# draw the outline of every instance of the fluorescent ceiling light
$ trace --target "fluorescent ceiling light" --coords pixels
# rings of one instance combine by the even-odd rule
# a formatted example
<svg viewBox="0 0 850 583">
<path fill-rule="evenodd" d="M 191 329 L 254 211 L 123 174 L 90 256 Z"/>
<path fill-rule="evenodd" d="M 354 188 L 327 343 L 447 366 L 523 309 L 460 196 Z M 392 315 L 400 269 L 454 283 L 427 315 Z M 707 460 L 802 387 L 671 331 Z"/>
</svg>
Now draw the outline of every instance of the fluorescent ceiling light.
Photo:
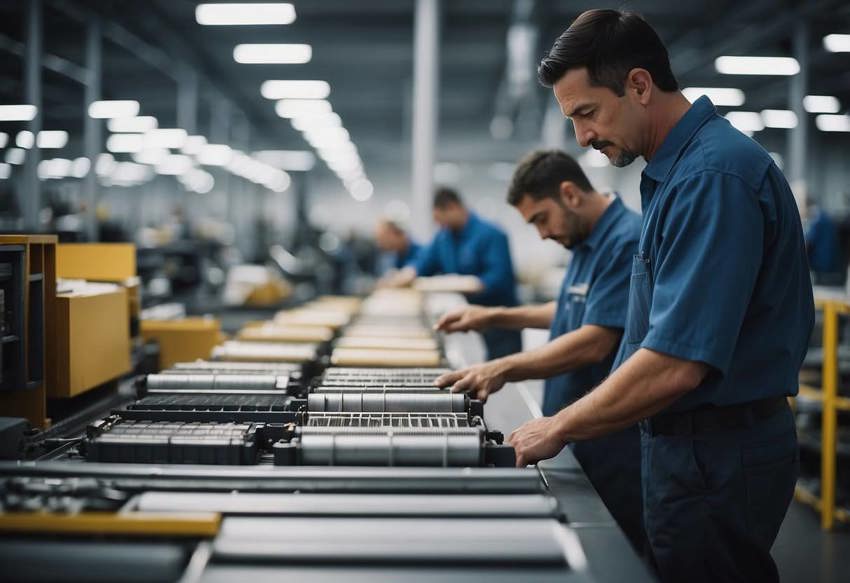
<svg viewBox="0 0 850 583">
<path fill-rule="evenodd" d="M 330 103 L 325 100 L 291 99 L 284 99 L 277 102 L 275 109 L 277 115 L 283 118 L 294 118 L 302 116 L 312 116 L 332 113 L 332 109 Z"/>
<path fill-rule="evenodd" d="M 806 95 L 803 100 L 803 105 L 805 110 L 810 113 L 839 113 L 841 106 L 839 101 L 835 96 L 821 95 Z"/>
<path fill-rule="evenodd" d="M 728 113 L 725 117 L 733 126 L 743 132 L 752 132 L 764 130 L 764 123 L 760 114 L 756 112 L 740 111 L 733 111 Z"/>
<path fill-rule="evenodd" d="M 765 127 L 771 128 L 790 129 L 796 127 L 798 123 L 797 115 L 793 111 L 787 110 L 765 109 L 760 113 Z"/>
<path fill-rule="evenodd" d="M 60 149 L 66 147 L 69 137 L 68 132 L 63 130 L 43 130 L 38 133 L 37 140 L 38 147 L 44 149 Z"/>
<path fill-rule="evenodd" d="M 103 176 L 110 175 L 116 164 L 114 157 L 108 153 L 103 153 L 98 155 L 95 165 L 95 171 L 98 176 Z"/>
<path fill-rule="evenodd" d="M 201 152 L 203 148 L 207 145 L 207 141 L 205 137 L 200 135 L 189 135 L 181 149 L 184 154 L 196 155 Z"/>
<path fill-rule="evenodd" d="M 37 112 L 37 108 L 32 105 L 0 105 L 0 121 L 28 121 L 33 120 Z"/>
<path fill-rule="evenodd" d="M 264 151 L 255 152 L 254 156 L 260 161 L 264 163 L 286 171 L 309 171 L 315 166 L 315 156 L 312 152 L 295 150 L 266 150 Z"/>
<path fill-rule="evenodd" d="M 157 165 L 171 155 L 170 150 L 163 148 L 145 148 L 132 154 L 133 160 L 142 164 Z"/>
<path fill-rule="evenodd" d="M 158 174 L 165 175 L 178 175 L 186 173 L 192 169 L 192 161 L 190 157 L 180 154 L 171 154 L 155 166 L 155 170 Z"/>
<path fill-rule="evenodd" d="M 214 177 L 203 169 L 195 168 L 177 178 L 185 187 L 192 191 L 202 194 L 210 192 L 215 184 Z"/>
<path fill-rule="evenodd" d="M 20 165 L 24 163 L 26 155 L 26 150 L 19 148 L 11 148 L 6 151 L 5 162 L 12 165 Z"/>
<path fill-rule="evenodd" d="M 745 101 L 745 95 L 742 90 L 735 88 L 697 87 L 689 87 L 682 90 L 682 92 L 689 101 L 693 103 L 700 97 L 704 95 L 708 97 L 715 106 L 740 107 Z"/>
<path fill-rule="evenodd" d="M 360 202 L 370 199 L 374 192 L 374 188 L 371 182 L 367 179 L 362 179 L 353 183 L 350 189 L 350 193 L 353 199 Z"/>
<path fill-rule="evenodd" d="M 9 178 L 11 174 L 11 165 L 6 163 L 0 163 L 0 179 L 4 180 Z"/>
<path fill-rule="evenodd" d="M 788 57 L 730 56 L 722 56 L 715 59 L 715 69 L 722 74 L 749 75 L 794 75 L 799 73 L 800 67 L 796 59 Z"/>
<path fill-rule="evenodd" d="M 83 178 L 87 175 L 91 168 L 91 164 L 90 160 L 86 157 L 78 157 L 73 162 L 72 169 L 71 173 L 74 178 Z"/>
<path fill-rule="evenodd" d="M 64 178 L 71 176 L 73 164 L 71 160 L 59 158 L 42 160 L 38 165 L 37 170 L 38 177 L 42 180 Z"/>
<path fill-rule="evenodd" d="M 201 149 L 197 156 L 198 162 L 203 165 L 214 166 L 226 166 L 230 161 L 233 155 L 231 148 L 226 145 L 212 144 L 208 144 Z"/>
<path fill-rule="evenodd" d="M 16 147 L 24 149 L 30 149 L 34 146 L 35 142 L 35 136 L 31 131 L 27 130 L 19 131 L 16 137 Z"/>
<path fill-rule="evenodd" d="M 826 50 L 832 52 L 850 52 L 850 34 L 828 34 L 823 39 L 823 45 Z"/>
<path fill-rule="evenodd" d="M 268 80 L 263 83 L 261 87 L 261 95 L 268 99 L 283 99 L 287 98 L 306 99 L 323 99 L 328 97 L 330 93 L 330 86 L 326 81 L 312 80 Z"/>
<path fill-rule="evenodd" d="M 98 119 L 127 118 L 131 118 L 137 116 L 139 109 L 139 102 L 134 100 L 113 100 L 109 101 L 96 101 L 90 104 L 88 111 L 90 117 Z"/>
<path fill-rule="evenodd" d="M 850 116 L 846 115 L 837 115 L 824 114 L 816 116 L 815 121 L 816 126 L 819 130 L 827 132 L 850 132 Z"/>
<path fill-rule="evenodd" d="M 108 137 L 106 144 L 106 148 L 109 152 L 118 153 L 133 153 L 141 151 L 144 147 L 145 143 L 145 137 L 141 134 L 113 134 Z"/>
<path fill-rule="evenodd" d="M 199 4 L 196 8 L 195 14 L 197 23 L 203 25 L 286 25 L 294 22 L 296 15 L 293 5 L 289 3 L 214 3 L 212 4 Z"/>
<path fill-rule="evenodd" d="M 297 131 L 307 131 L 308 129 L 324 127 L 339 127 L 342 125 L 340 116 L 335 113 L 325 113 L 327 114 L 309 115 L 305 115 L 292 118 L 291 124 Z"/>
<path fill-rule="evenodd" d="M 8 134 L 4 133 L 5 132 L 0 132 L 0 148 L 5 148 L 8 142 L 8 138 L 9 138 Z"/>
<path fill-rule="evenodd" d="M 239 44 L 234 49 L 233 55 L 236 62 L 244 64 L 304 64 L 310 62 L 312 55 L 312 47 L 307 44 Z"/>
<path fill-rule="evenodd" d="M 132 117 L 110 119 L 107 124 L 108 130 L 114 133 L 144 133 L 149 131 L 158 127 L 158 122 L 156 118 L 152 116 L 138 116 Z"/>
<path fill-rule="evenodd" d="M 182 147 L 186 142 L 188 135 L 185 130 L 178 128 L 162 128 L 152 130 L 144 134 L 145 138 L 145 148 L 172 148 L 177 149 Z"/>
</svg>

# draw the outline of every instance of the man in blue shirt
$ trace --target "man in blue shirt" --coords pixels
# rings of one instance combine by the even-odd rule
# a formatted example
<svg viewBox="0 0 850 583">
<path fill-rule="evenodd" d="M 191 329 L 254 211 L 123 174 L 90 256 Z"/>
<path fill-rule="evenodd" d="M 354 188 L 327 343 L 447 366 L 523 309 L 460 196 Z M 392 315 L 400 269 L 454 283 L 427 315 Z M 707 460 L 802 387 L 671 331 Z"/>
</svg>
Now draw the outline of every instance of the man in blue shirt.
<svg viewBox="0 0 850 583">
<path fill-rule="evenodd" d="M 449 332 L 485 329 L 492 326 L 517 329 L 528 328 L 550 328 L 550 342 L 540 348 L 508 356 L 443 375 L 435 381 L 438 386 L 454 385 L 454 391 L 469 391 L 482 401 L 509 382 L 545 378 L 543 415 L 553 415 L 594 388 L 609 372 L 625 325 L 632 258 L 636 252 L 641 223 L 640 216 L 626 208 L 619 198 L 596 192 L 578 163 L 565 152 L 556 151 L 534 151 L 519 162 L 509 190 L 508 202 L 516 208 L 527 222 L 537 228 L 541 238 L 553 240 L 573 252 L 557 302 L 512 308 L 472 306 L 446 315 L 438 322 L 438 329 Z M 607 436 L 574 444 L 573 452 L 608 508 L 638 550 L 643 550 L 644 539 L 641 513 L 639 432 L 634 425 Z"/>
<path fill-rule="evenodd" d="M 433 204 L 433 217 L 441 228 L 429 245 L 423 248 L 406 275 L 411 281 L 414 276 L 429 276 L 439 274 L 451 274 L 472 275 L 478 277 L 482 285 L 482 291 L 468 296 L 469 302 L 489 306 L 517 306 L 514 274 L 507 237 L 499 227 L 482 219 L 467 209 L 456 192 L 447 188 L 441 188 L 435 194 Z M 496 358 L 520 351 L 522 347 L 520 331 L 495 328 L 483 331 L 482 335 L 486 346 L 488 359 Z"/>
<path fill-rule="evenodd" d="M 380 258 L 378 271 L 379 275 L 383 275 L 393 270 L 400 270 L 416 262 L 421 247 L 414 241 L 410 237 L 404 228 L 395 220 L 385 218 L 378 221 L 375 230 L 375 241 L 378 248 L 383 254 Z"/>
<path fill-rule="evenodd" d="M 813 323 L 814 308 L 800 218 L 789 186 L 767 152 L 720 117 L 705 96 L 691 105 L 679 91 L 664 46 L 653 29 L 638 15 L 611 10 L 591 10 L 584 13 L 560 36 L 537 70 L 542 83 L 552 86 L 563 113 L 573 120 L 578 143 L 602 151 L 616 167 L 625 166 L 641 155 L 648 161 L 641 180 L 643 222 L 638 252 L 634 258 L 625 333 L 611 375 L 593 391 L 552 417 L 537 419 L 516 430 L 509 438 L 520 466 L 553 456 L 568 442 L 594 438 L 640 422 L 644 521 L 653 561 L 663 581 L 778 581 L 778 573 L 769 552 L 793 494 L 799 462 L 794 420 L 785 398 L 798 392 L 798 374 Z"/>
</svg>

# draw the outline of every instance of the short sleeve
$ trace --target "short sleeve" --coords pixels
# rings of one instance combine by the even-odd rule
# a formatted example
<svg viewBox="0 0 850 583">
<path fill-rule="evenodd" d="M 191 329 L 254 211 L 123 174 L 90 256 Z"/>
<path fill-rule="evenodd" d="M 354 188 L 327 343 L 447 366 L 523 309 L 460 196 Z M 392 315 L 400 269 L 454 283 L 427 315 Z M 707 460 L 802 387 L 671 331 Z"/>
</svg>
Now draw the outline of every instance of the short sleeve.
<svg viewBox="0 0 850 583">
<path fill-rule="evenodd" d="M 763 251 L 764 221 L 756 194 L 740 179 L 731 174 L 705 172 L 682 181 L 669 192 L 659 236 L 652 244 L 656 247 L 650 253 L 653 288 L 649 317 L 649 330 L 641 346 L 687 360 L 705 362 L 725 375 L 728 371 L 760 269 Z"/>
<path fill-rule="evenodd" d="M 628 302 L 632 259 L 637 250 L 637 242 L 633 240 L 624 243 L 615 248 L 611 256 L 599 259 L 603 264 L 588 292 L 582 323 L 584 325 L 595 325 L 623 329 L 625 324 Z"/>
</svg>

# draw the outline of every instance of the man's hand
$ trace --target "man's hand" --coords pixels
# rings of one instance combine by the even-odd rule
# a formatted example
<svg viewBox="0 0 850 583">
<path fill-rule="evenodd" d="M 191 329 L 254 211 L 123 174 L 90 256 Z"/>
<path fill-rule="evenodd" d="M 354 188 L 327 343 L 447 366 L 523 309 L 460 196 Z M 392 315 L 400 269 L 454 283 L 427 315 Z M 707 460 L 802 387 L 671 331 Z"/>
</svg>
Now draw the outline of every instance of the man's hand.
<svg viewBox="0 0 850 583">
<path fill-rule="evenodd" d="M 435 386 L 442 387 L 452 386 L 452 392 L 468 392 L 471 396 L 485 402 L 489 395 L 501 389 L 506 382 L 504 365 L 501 358 L 493 361 L 472 366 L 465 369 L 444 374 L 434 380 Z"/>
<path fill-rule="evenodd" d="M 449 333 L 456 332 L 466 332 L 472 330 L 479 330 L 489 326 L 492 313 L 491 309 L 479 306 L 468 306 L 468 307 L 450 312 L 442 316 L 435 326 L 436 330 Z"/>
<path fill-rule="evenodd" d="M 514 448 L 516 457 L 516 467 L 522 467 L 536 463 L 539 461 L 553 457 L 559 453 L 567 443 L 560 435 L 557 417 L 541 417 L 528 422 L 511 433 L 507 441 Z"/>
</svg>

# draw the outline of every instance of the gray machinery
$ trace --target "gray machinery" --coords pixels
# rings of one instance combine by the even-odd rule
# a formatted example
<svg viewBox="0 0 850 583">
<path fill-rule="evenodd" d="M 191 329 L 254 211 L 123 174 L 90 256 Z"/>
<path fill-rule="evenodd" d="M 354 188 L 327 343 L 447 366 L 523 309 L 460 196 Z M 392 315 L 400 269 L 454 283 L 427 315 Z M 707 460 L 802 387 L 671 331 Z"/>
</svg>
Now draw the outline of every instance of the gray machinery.
<svg viewBox="0 0 850 583">
<path fill-rule="evenodd" d="M 82 434 L 65 438 L 62 445 L 35 462 L 0 462 L 0 563 L 16 566 L 3 572 L 13 580 L 38 581 L 202 581 L 344 581 L 641 582 L 652 580 L 568 450 L 535 468 L 514 469 L 513 451 L 485 424 L 482 404 L 463 395 L 433 388 L 433 380 L 445 369 L 329 369 L 311 382 L 300 375 L 304 363 L 213 361 L 181 364 L 137 383 L 134 399 L 90 423 Z M 510 402 L 508 414 L 523 415 L 521 403 Z"/>
</svg>

